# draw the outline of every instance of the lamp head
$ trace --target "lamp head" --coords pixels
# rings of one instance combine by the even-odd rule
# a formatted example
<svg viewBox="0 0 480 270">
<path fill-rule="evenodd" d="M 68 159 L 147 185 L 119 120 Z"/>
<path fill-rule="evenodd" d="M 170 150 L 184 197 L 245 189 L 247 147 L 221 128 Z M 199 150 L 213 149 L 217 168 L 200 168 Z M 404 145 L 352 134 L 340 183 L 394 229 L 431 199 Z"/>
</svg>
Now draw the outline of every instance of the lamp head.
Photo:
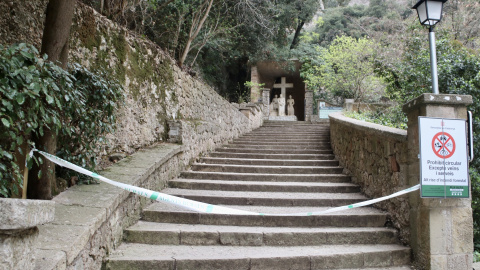
<svg viewBox="0 0 480 270">
<path fill-rule="evenodd" d="M 439 22 L 442 18 L 443 8 L 443 4 L 448 0 L 421 0 L 411 8 L 416 9 L 421 24 L 428 26 L 433 26 Z"/>
</svg>

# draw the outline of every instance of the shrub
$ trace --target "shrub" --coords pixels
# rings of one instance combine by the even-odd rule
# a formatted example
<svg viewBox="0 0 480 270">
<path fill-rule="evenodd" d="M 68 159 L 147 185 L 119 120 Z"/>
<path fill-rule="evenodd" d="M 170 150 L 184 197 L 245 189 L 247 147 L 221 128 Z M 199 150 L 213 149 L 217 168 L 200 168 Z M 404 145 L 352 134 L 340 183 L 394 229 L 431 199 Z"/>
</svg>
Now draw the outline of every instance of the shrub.
<svg viewBox="0 0 480 270">
<path fill-rule="evenodd" d="M 104 134 L 113 130 L 115 121 L 115 110 L 117 102 L 122 99 L 122 87 L 114 81 L 106 80 L 103 73 L 93 73 L 78 65 L 71 66 L 69 72 L 48 61 L 46 56 L 38 57 L 38 52 L 33 46 L 22 43 L 5 47 L 0 45 L 0 135 L 2 139 L 0 143 L 0 196 L 9 197 L 18 194 L 18 187 L 22 185 L 23 177 L 19 169 L 17 157 L 26 155 L 21 146 L 27 144 L 32 144 L 30 139 L 32 135 L 43 135 L 44 130 L 48 128 L 58 135 L 59 155 L 69 160 L 91 169 L 95 166 L 94 153 L 94 147 Z M 32 167 L 33 161 L 29 161 L 28 167 Z M 36 162 L 44 162 L 39 157 Z"/>
</svg>

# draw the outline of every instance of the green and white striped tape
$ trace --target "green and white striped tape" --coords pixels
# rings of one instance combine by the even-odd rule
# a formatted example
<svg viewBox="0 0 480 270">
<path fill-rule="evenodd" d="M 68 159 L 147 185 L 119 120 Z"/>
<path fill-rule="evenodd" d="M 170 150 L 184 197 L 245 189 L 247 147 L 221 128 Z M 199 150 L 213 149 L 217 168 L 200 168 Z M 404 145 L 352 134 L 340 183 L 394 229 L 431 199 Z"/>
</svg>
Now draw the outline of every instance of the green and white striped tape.
<svg viewBox="0 0 480 270">
<path fill-rule="evenodd" d="M 116 186 L 125 190 L 160 202 L 164 202 L 202 213 L 222 214 L 235 215 L 257 215 L 280 216 L 302 216 L 321 215 L 369 205 L 382 201 L 406 194 L 413 191 L 420 189 L 420 185 L 416 185 L 407 189 L 395 193 L 388 196 L 383 197 L 362 202 L 333 208 L 327 210 L 315 212 L 276 214 L 260 213 L 235 209 L 231 208 L 213 205 L 196 201 L 178 197 L 122 183 L 111 180 L 102 176 L 45 152 L 35 149 L 30 152 L 30 156 L 32 156 L 34 151 L 39 153 L 49 160 L 58 165 L 75 171 L 91 177 L 103 182 Z"/>
</svg>

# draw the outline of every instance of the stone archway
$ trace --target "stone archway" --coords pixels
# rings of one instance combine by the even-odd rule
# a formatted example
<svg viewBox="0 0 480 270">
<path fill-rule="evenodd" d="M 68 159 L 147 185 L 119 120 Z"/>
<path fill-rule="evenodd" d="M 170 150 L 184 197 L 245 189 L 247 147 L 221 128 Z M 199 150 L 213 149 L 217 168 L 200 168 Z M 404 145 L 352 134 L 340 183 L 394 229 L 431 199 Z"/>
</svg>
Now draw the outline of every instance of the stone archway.
<svg viewBox="0 0 480 270">
<path fill-rule="evenodd" d="M 314 108 L 309 108 L 309 106 L 313 106 L 313 96 L 306 89 L 305 84 L 300 76 L 300 70 L 301 64 L 298 60 L 294 60 L 287 62 L 263 61 L 252 67 L 251 76 L 251 80 L 254 85 L 259 85 L 263 84 L 263 90 L 259 87 L 252 87 L 251 92 L 251 101 L 254 102 L 262 103 L 268 108 L 276 94 L 279 97 L 281 93 L 284 93 L 286 101 L 291 94 L 294 101 L 294 108 L 296 119 L 299 121 L 309 121 Z M 312 98 L 312 102 L 308 100 Z"/>
</svg>

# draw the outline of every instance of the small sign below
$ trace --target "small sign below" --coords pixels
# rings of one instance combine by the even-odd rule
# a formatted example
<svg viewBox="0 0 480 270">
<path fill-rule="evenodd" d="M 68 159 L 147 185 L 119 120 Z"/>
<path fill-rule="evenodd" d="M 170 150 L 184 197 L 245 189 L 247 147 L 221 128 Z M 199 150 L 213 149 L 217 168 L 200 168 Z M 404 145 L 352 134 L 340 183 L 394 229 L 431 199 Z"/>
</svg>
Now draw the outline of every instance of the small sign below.
<svg viewBox="0 0 480 270">
<path fill-rule="evenodd" d="M 426 198 L 469 198 L 470 186 L 467 149 L 467 144 L 466 121 L 461 119 L 450 119 L 419 117 L 420 160 L 421 197 Z"/>
</svg>

